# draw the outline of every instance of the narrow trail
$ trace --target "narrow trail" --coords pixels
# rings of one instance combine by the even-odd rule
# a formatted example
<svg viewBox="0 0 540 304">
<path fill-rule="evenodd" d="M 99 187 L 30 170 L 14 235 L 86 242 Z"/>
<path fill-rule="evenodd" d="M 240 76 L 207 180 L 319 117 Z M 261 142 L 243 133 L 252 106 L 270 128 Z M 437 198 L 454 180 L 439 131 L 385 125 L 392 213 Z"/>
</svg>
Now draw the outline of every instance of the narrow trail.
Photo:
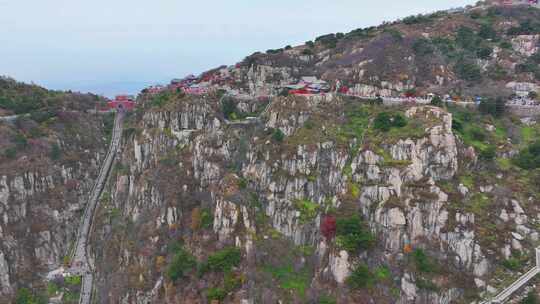
<svg viewBox="0 0 540 304">
<path fill-rule="evenodd" d="M 482 302 L 479 304 L 497 304 L 504 303 L 511 295 L 529 282 L 533 278 L 540 273 L 540 248 L 536 248 L 535 250 L 536 264 L 537 265 L 517 279 L 507 287 L 501 291 L 496 295 L 490 299 Z"/>
<path fill-rule="evenodd" d="M 71 257 L 71 266 L 68 271 L 71 275 L 82 275 L 82 283 L 79 304 L 90 304 L 92 299 L 93 285 L 94 275 L 93 277 L 94 265 L 90 253 L 88 241 L 95 212 L 99 204 L 99 200 L 109 175 L 116 155 L 119 147 L 122 133 L 124 112 L 118 111 L 116 115 L 113 129 L 111 142 L 106 156 L 102 165 L 97 179 L 89 195 L 89 198 L 79 227 L 78 234 L 74 250 Z"/>
</svg>

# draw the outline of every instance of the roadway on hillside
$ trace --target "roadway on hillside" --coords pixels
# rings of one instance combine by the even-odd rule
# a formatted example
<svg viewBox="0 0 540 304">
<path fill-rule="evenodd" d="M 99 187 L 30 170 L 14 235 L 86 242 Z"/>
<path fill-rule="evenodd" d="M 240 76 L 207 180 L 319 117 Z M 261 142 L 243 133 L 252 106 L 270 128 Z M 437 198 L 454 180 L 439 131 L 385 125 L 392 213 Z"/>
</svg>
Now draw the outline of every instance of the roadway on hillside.
<svg viewBox="0 0 540 304">
<path fill-rule="evenodd" d="M 123 120 L 123 112 L 119 111 L 116 115 L 112 135 L 110 146 L 95 183 L 90 193 L 83 217 L 82 217 L 74 250 L 72 254 L 71 266 L 68 271 L 71 275 L 82 275 L 82 283 L 79 304 L 90 304 L 92 299 L 93 283 L 94 279 L 93 274 L 94 268 L 93 261 L 89 254 L 89 237 L 95 212 L 99 204 L 99 200 L 112 167 L 113 162 L 119 147 L 122 134 Z"/>
<path fill-rule="evenodd" d="M 536 248 L 535 251 L 536 265 L 530 270 L 517 279 L 506 288 L 490 299 L 486 301 L 481 302 L 480 304 L 496 304 L 505 303 L 511 295 L 529 282 L 533 278 L 540 273 L 540 248 Z"/>
</svg>

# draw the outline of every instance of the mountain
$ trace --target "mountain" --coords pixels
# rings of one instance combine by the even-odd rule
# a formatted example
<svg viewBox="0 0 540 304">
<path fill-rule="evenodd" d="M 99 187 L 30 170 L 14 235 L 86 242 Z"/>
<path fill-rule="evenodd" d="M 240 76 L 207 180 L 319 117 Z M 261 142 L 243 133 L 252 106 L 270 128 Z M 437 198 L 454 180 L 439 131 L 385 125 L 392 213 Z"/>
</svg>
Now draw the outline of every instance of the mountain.
<svg viewBox="0 0 540 304">
<path fill-rule="evenodd" d="M 540 37 L 540 10 L 528 5 L 494 5 L 490 3 L 425 16 L 413 16 L 377 27 L 326 35 L 304 45 L 253 54 L 234 66 L 212 69 L 198 78 L 191 78 L 184 89 L 144 90 L 138 97 L 136 110 L 125 115 L 121 148 L 105 185 L 92 225 L 90 242 L 94 267 L 94 299 L 97 303 L 477 303 L 490 298 L 522 274 L 536 267 L 535 248 L 539 240 L 538 219 L 540 218 L 540 125 L 537 116 L 531 114 L 535 106 L 517 107 L 530 113 L 511 112 L 503 103 L 509 99 L 534 103 L 538 79 L 538 41 Z M 8 89 L 0 87 L 0 106 L 7 114 L 24 113 L 14 121 L 0 121 L 0 292 L 9 304 L 12 299 L 38 302 L 41 298 L 60 298 L 64 303 L 77 303 L 80 277 L 44 278 L 68 263 L 71 249 L 86 199 L 102 163 L 112 124 L 110 115 L 89 111 L 102 101 L 91 95 L 52 92 L 12 81 Z M 305 76 L 327 82 L 326 94 L 296 94 L 294 87 Z M 57 96 L 66 103 L 60 107 L 50 100 L 22 110 L 16 106 L 25 96 Z M 434 97 L 430 105 L 405 102 L 389 105 L 390 96 L 424 97 L 440 95 L 442 99 L 461 101 L 445 103 Z M 538 291 L 531 283 L 517 291 L 511 301 L 534 301 Z M 37 139 L 45 143 L 40 153 L 22 142 Z M 483 101 L 478 107 L 466 102 L 480 95 Z M 52 111 L 43 120 L 36 113 Z M 203 94 L 201 88 L 220 88 Z"/>
<path fill-rule="evenodd" d="M 50 269 L 58 267 L 70 251 L 88 195 L 99 169 L 99 165 L 103 158 L 112 126 L 112 115 L 97 115 L 91 111 L 104 100 L 96 95 L 51 91 L 35 85 L 29 85 L 7 78 L 0 78 L 0 115 L 0 136 L 0 295 L 0 303 L 14 303 L 9 300 L 17 293 L 20 297 L 30 290 L 45 296 L 48 285 L 43 277 Z M 21 300 L 15 303 L 38 303 Z"/>
<path fill-rule="evenodd" d="M 342 85 L 347 86 L 351 94 L 396 96 L 409 91 L 419 96 L 431 93 L 448 94 L 464 100 L 478 95 L 510 95 L 512 90 L 505 90 L 505 85 L 510 82 L 527 82 L 538 83 L 540 79 L 538 44 L 538 34 L 540 27 L 540 10 L 532 6 L 494 6 L 482 4 L 464 9 L 437 12 L 429 15 L 412 16 L 390 23 L 386 23 L 376 27 L 362 28 L 346 33 L 327 34 L 300 46 L 269 50 L 265 53 L 255 53 L 233 67 L 209 71 L 218 78 L 230 80 L 230 85 L 252 94 L 276 93 L 285 85 L 296 82 L 303 76 L 315 76 L 334 84 L 339 81 Z"/>
</svg>

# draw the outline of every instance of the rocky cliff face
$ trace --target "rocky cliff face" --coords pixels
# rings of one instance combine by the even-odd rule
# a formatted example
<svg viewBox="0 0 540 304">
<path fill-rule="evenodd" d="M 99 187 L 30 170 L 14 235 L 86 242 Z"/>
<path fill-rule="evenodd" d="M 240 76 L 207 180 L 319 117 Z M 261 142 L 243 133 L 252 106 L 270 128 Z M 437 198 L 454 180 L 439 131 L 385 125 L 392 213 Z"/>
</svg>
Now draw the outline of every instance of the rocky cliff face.
<svg viewBox="0 0 540 304">
<path fill-rule="evenodd" d="M 512 117 L 494 117 L 469 109 L 408 105 L 385 107 L 372 100 L 351 99 L 336 93 L 307 97 L 276 97 L 263 101 L 252 98 L 279 94 L 284 85 L 297 82 L 302 76 L 318 76 L 333 87 L 346 86 L 352 96 L 449 94 L 456 98 L 534 93 L 539 84 L 539 10 L 522 7 L 493 7 L 481 5 L 459 12 L 439 12 L 342 34 L 325 35 L 303 45 L 253 54 L 234 67 L 216 69 L 205 74 L 238 95 L 234 98 L 214 95 L 188 96 L 176 91 L 157 95 L 141 94 L 138 109 L 127 119 L 121 152 L 101 200 L 91 239 L 97 270 L 97 298 L 100 303 L 365 303 L 440 304 L 475 301 L 495 291 L 533 263 L 533 248 L 538 244 L 539 173 L 519 168 L 510 160 L 540 135 L 540 128 L 534 118 L 522 122 Z M 104 153 L 110 119 L 87 114 L 97 101 L 89 95 L 84 102 L 73 101 L 74 95 L 62 95 L 2 78 L 0 82 L 0 113 L 23 114 L 20 118 L 0 123 L 0 303 L 23 288 L 43 291 L 45 273 L 62 265 L 69 252 L 86 198 Z"/>
<path fill-rule="evenodd" d="M 2 129 L 7 138 L 17 136 L 16 156 L 3 156 L 0 166 L 0 299 L 0 303 L 8 303 L 19 289 L 24 288 L 37 291 L 45 287 L 45 277 L 49 271 L 56 269 L 69 262 L 68 256 L 75 237 L 88 192 L 92 186 L 106 146 L 103 118 L 82 112 L 57 112 L 50 120 L 40 125 L 30 118 L 21 117 L 14 123 L 0 123 Z M 28 124 L 40 131 L 32 131 L 32 135 L 28 135 Z M 2 148 L 9 148 L 9 142 L 4 141 Z"/>
<path fill-rule="evenodd" d="M 462 175 L 478 165 L 477 155 L 455 135 L 452 126 L 452 114 L 434 106 L 404 108 L 407 129 L 393 129 L 386 133 L 375 130 L 373 117 L 385 109 L 337 97 L 310 99 L 291 97 L 274 99 L 260 119 L 241 123 L 227 123 L 220 112 L 217 98 L 179 96 L 161 109 L 146 104 L 146 109 L 131 120 L 131 131 L 124 138 L 124 150 L 110 187 L 110 197 L 102 207 L 96 242 L 101 301 L 132 303 L 204 303 L 217 299 L 232 303 L 273 303 L 278 300 L 296 303 L 330 297 L 341 303 L 372 301 L 379 303 L 449 303 L 494 291 L 493 271 L 516 250 L 527 257 L 535 237 L 534 222 L 525 217 L 518 198 L 490 181 L 479 181 L 465 187 Z M 185 271 L 183 279 L 172 279 L 169 272 L 174 258 L 169 248 L 178 241 L 201 264 L 216 252 L 233 246 L 241 250 L 241 261 L 232 270 L 232 276 L 240 279 L 233 287 L 228 285 L 230 273 Z M 349 249 L 339 227 L 335 238 L 324 233 L 326 218 L 346 219 L 357 215 L 374 238 L 371 246 Z M 502 217 L 507 224 L 514 219 L 519 226 L 508 225 L 497 239 L 486 237 L 486 215 L 478 216 L 477 201 L 495 200 L 503 206 L 513 206 Z M 358 289 L 351 281 L 359 273 L 360 264 L 381 277 Z M 494 250 L 497 242 L 509 245 L 503 250 Z M 215 296 L 216 288 L 225 293 Z M 373 284 L 381 288 L 367 288 Z"/>
</svg>

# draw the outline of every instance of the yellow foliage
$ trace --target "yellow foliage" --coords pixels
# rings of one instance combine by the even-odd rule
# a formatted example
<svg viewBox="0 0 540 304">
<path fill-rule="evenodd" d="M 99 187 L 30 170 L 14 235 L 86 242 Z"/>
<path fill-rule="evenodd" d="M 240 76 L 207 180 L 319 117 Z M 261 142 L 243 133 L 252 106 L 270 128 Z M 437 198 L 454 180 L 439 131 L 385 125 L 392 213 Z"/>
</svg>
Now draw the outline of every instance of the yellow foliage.
<svg viewBox="0 0 540 304">
<path fill-rule="evenodd" d="M 350 181 L 348 185 L 349 187 L 349 192 L 352 198 L 354 199 L 358 199 L 360 195 L 360 191 L 359 187 L 355 184 L 351 182 Z"/>
<path fill-rule="evenodd" d="M 159 271 L 160 270 L 166 265 L 166 258 L 163 256 L 158 256 L 156 259 L 156 267 Z"/>
<path fill-rule="evenodd" d="M 192 210 L 191 217 L 191 229 L 194 231 L 198 230 L 200 228 L 201 224 L 201 212 L 200 208 L 197 207 Z"/>
</svg>

